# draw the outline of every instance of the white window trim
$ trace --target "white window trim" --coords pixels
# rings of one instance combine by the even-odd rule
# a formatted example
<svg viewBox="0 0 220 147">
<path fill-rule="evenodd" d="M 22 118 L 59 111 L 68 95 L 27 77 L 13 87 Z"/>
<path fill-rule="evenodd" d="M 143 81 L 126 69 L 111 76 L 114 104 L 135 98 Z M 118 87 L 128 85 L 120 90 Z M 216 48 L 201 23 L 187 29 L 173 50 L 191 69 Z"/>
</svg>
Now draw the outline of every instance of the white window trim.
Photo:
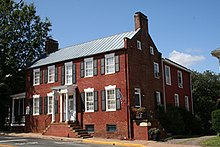
<svg viewBox="0 0 220 147">
<path fill-rule="evenodd" d="M 160 72 L 159 67 L 159 63 L 155 62 L 154 63 L 153 69 L 154 73 L 154 77 L 159 79 L 160 78 L 160 74 L 159 76 Z M 155 73 L 155 65 L 157 65 L 157 73 Z"/>
<path fill-rule="evenodd" d="M 40 95 L 33 95 L 33 115 L 39 115 L 39 112 L 40 110 L 38 110 L 38 113 L 34 113 L 35 112 L 35 107 L 34 107 L 34 99 L 39 99 L 39 104 L 40 104 L 40 99 L 39 99 L 40 98 Z M 38 107 L 40 107 L 38 106 Z M 40 109 L 40 108 L 39 108 Z"/>
<path fill-rule="evenodd" d="M 48 66 L 48 83 L 54 83 L 55 81 L 55 65 L 51 65 L 53 66 Z M 53 70 L 54 71 L 53 76 L 53 80 L 51 82 L 50 79 L 50 70 Z"/>
<path fill-rule="evenodd" d="M 116 54 L 113 53 L 105 55 L 105 74 L 108 75 L 106 74 L 111 74 L 115 73 L 115 55 Z M 113 70 L 114 68 L 114 71 L 110 72 L 107 73 L 107 58 L 112 58 L 113 56 L 113 62 L 114 66 Z"/>
<path fill-rule="evenodd" d="M 150 54 L 153 55 L 154 55 L 154 49 L 151 45 L 150 47 Z"/>
<path fill-rule="evenodd" d="M 84 67 L 85 71 L 84 69 L 85 74 L 84 72 L 85 76 L 85 77 L 89 77 L 93 77 L 93 67 L 94 69 L 93 64 L 93 58 L 87 58 L 85 59 L 84 60 Z M 86 62 L 91 62 L 92 60 L 92 75 L 88 75 L 88 76 L 86 74 Z"/>
<path fill-rule="evenodd" d="M 189 97 L 187 96 L 185 96 L 185 107 L 188 112 L 189 110 Z"/>
<path fill-rule="evenodd" d="M 142 45 L 141 41 L 137 40 L 137 48 L 141 50 L 142 50 Z"/>
<path fill-rule="evenodd" d="M 48 102 L 47 107 L 47 114 L 51 114 L 52 114 L 53 110 L 53 105 L 54 93 L 52 92 L 50 93 L 48 93 L 47 96 L 48 101 L 47 104 Z M 49 113 L 49 97 L 52 97 L 52 111 Z"/>
<path fill-rule="evenodd" d="M 84 89 L 85 95 L 85 112 L 94 112 L 94 88 L 86 88 L 88 89 Z M 93 95 L 93 110 L 87 110 L 87 100 L 86 102 L 87 97 L 87 93 L 91 93 L 92 91 Z"/>
<path fill-rule="evenodd" d="M 174 94 L 174 98 L 175 106 L 178 107 L 179 107 L 179 94 Z M 176 98 L 177 96 L 177 100 Z"/>
<path fill-rule="evenodd" d="M 40 85 L 40 68 L 36 68 L 38 69 L 34 69 L 33 72 L 33 84 L 34 86 L 39 85 Z M 35 76 L 36 72 L 39 72 L 39 82 L 37 83 L 35 83 Z"/>
<path fill-rule="evenodd" d="M 171 75 L 170 66 L 165 65 L 165 74 L 166 85 L 171 85 Z M 169 82 L 168 79 L 166 77 L 167 77 L 166 73 L 167 75 L 166 70 L 167 68 L 169 71 Z"/>
<path fill-rule="evenodd" d="M 138 94 L 139 96 L 139 101 L 140 105 L 139 106 L 135 104 L 136 109 L 137 108 L 140 108 L 142 105 L 141 100 L 142 102 L 141 97 L 141 89 L 139 88 L 134 88 L 135 92 L 135 94 Z M 136 93 L 136 91 L 137 91 L 137 92 Z"/>
<path fill-rule="evenodd" d="M 162 104 L 161 101 L 161 93 L 158 91 L 156 91 L 156 101 L 157 101 L 157 105 L 161 105 Z M 157 99 L 158 101 L 157 97 L 159 94 L 159 100 L 158 102 Z"/>
<path fill-rule="evenodd" d="M 116 85 L 108 85 L 110 86 L 106 86 L 105 88 L 106 102 L 106 111 L 116 111 Z M 114 90 L 114 96 L 115 104 L 115 108 L 113 109 L 108 109 L 108 104 L 107 95 L 108 97 L 107 92 L 109 90 Z"/>
<path fill-rule="evenodd" d="M 183 88 L 183 78 L 182 71 L 178 70 L 177 73 L 178 80 L 177 78 L 178 82 L 178 86 L 179 88 Z M 180 83 L 179 79 L 179 74 L 180 72 L 181 82 L 180 84 L 179 81 Z"/>
<path fill-rule="evenodd" d="M 66 67 L 69 66 L 71 67 L 71 75 L 73 74 L 72 71 L 72 64 L 74 63 L 70 62 L 69 62 L 65 63 L 65 86 L 66 85 L 72 85 L 72 76 L 71 77 L 70 83 L 67 83 L 67 74 L 66 76 L 67 71 L 66 73 L 67 68 Z"/>
</svg>

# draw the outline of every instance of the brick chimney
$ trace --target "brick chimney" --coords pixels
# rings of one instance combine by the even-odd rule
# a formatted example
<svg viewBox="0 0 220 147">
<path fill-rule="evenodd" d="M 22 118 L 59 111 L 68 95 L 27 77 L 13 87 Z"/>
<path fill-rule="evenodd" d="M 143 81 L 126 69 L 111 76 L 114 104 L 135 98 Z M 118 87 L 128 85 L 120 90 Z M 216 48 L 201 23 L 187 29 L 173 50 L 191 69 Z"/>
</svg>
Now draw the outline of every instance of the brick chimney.
<svg viewBox="0 0 220 147">
<path fill-rule="evenodd" d="M 140 29 L 138 28 L 143 29 L 141 30 L 148 34 L 148 20 L 147 15 L 146 17 L 143 13 L 139 12 L 136 12 L 134 16 L 135 26 L 135 30 Z"/>
<path fill-rule="evenodd" d="M 48 38 L 45 42 L 45 52 L 48 54 L 52 53 L 58 50 L 59 43 L 57 42 L 59 41 L 54 40 L 49 38 L 49 40 Z"/>
</svg>

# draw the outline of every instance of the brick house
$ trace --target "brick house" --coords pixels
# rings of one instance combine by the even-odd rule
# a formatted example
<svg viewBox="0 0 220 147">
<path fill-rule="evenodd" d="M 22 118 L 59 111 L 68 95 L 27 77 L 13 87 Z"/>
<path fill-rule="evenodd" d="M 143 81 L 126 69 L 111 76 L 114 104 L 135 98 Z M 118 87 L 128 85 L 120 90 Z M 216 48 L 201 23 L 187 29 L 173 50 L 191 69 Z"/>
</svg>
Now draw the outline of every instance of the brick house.
<svg viewBox="0 0 220 147">
<path fill-rule="evenodd" d="M 163 59 L 161 54 L 156 47 L 148 31 L 148 18 L 143 14 L 139 12 L 134 14 L 135 30 L 130 32 L 123 33 L 68 47 L 62 49 L 58 49 L 58 42 L 49 38 L 45 44 L 46 53 L 39 59 L 34 62 L 27 70 L 25 107 L 22 107 L 26 113 L 25 122 L 25 131 L 38 132 L 49 135 L 75 137 L 86 136 L 86 131 L 95 136 L 110 138 L 121 138 L 148 139 L 148 126 L 159 127 L 155 111 L 157 105 L 162 105 L 166 111 L 166 104 L 170 103 L 177 106 L 184 107 L 189 111 L 193 111 L 192 103 L 190 73 L 188 69 L 173 62 L 167 59 Z"/>
</svg>

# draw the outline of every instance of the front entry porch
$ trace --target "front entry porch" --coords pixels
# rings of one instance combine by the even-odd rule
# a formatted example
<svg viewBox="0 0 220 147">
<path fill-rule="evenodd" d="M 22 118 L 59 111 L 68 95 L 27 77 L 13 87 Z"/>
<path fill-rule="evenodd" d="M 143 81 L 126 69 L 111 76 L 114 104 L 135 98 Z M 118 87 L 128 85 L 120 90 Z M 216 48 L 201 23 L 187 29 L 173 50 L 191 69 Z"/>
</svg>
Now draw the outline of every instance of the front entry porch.
<svg viewBox="0 0 220 147">
<path fill-rule="evenodd" d="M 64 85 L 66 86 L 61 86 L 53 87 L 51 88 L 52 92 L 48 94 L 48 96 L 52 96 L 52 123 L 56 122 L 55 113 L 55 100 L 59 102 L 59 111 L 60 118 L 59 122 L 70 122 L 68 121 L 76 122 L 77 118 L 76 113 L 76 91 L 77 85 Z M 56 105 L 58 105 L 57 103 Z M 59 98 L 59 101 L 58 100 Z"/>
<path fill-rule="evenodd" d="M 22 132 L 24 131 L 25 127 L 25 106 L 24 108 L 25 100 L 25 92 L 21 93 L 20 93 L 13 95 L 9 96 L 12 98 L 11 117 L 11 122 L 10 127 L 11 125 L 11 131 Z"/>
</svg>

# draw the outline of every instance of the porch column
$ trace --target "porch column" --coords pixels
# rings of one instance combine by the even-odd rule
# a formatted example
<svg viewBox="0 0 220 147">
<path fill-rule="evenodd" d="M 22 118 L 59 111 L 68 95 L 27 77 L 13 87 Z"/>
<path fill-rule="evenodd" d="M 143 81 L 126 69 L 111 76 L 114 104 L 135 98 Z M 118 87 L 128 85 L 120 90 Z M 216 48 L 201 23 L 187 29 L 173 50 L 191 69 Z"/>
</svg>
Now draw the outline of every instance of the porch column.
<svg viewBox="0 0 220 147">
<path fill-rule="evenodd" d="M 76 89 L 74 87 L 73 98 L 73 112 L 74 120 L 72 121 L 76 122 L 77 118 L 76 120 Z"/>
<path fill-rule="evenodd" d="M 52 97 L 52 123 L 56 122 L 55 121 L 55 92 Z"/>
<path fill-rule="evenodd" d="M 63 109 L 62 111 L 63 107 L 63 101 L 62 92 L 60 95 L 60 122 L 64 121 L 63 120 Z"/>
<path fill-rule="evenodd" d="M 15 102 L 14 101 L 14 97 L 12 100 L 12 124 L 13 124 L 15 120 L 14 111 Z"/>
<path fill-rule="evenodd" d="M 70 121 L 69 120 L 69 100 L 68 93 L 66 93 L 66 122 Z"/>
</svg>

